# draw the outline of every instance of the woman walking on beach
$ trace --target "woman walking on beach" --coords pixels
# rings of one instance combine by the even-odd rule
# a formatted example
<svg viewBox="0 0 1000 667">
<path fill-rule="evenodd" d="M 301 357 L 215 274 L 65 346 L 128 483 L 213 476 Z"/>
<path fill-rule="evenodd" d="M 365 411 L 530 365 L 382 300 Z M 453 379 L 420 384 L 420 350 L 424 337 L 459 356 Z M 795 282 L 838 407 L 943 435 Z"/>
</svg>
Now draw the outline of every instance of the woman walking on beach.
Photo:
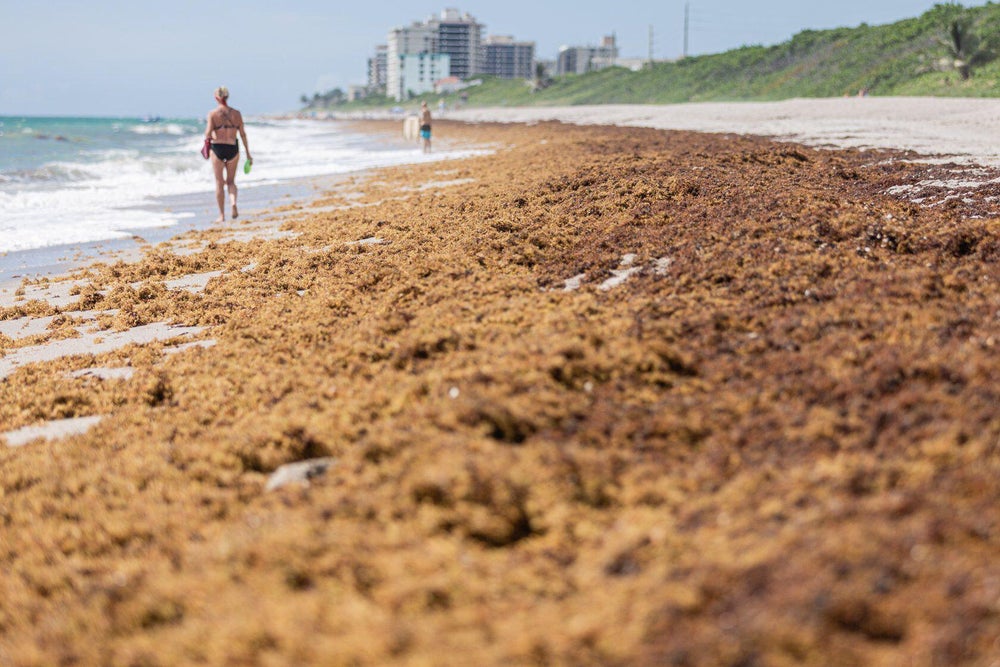
<svg viewBox="0 0 1000 667">
<path fill-rule="evenodd" d="M 238 218 L 237 199 L 237 188 L 235 182 L 237 166 L 239 161 L 239 142 L 237 134 L 242 138 L 248 161 L 252 162 L 241 113 L 228 105 L 229 90 L 224 86 L 220 86 L 213 93 L 218 106 L 208 114 L 205 139 L 211 141 L 211 158 L 216 184 L 216 196 L 220 214 L 216 222 L 224 221 L 225 188 L 228 188 L 231 205 L 231 215 L 233 219 Z"/>
</svg>

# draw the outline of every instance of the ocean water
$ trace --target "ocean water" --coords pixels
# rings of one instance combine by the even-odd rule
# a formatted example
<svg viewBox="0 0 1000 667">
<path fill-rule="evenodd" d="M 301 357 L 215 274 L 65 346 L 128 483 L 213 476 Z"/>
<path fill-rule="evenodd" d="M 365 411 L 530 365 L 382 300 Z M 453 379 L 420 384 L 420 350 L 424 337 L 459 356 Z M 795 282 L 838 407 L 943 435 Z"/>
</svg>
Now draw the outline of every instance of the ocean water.
<svg viewBox="0 0 1000 667">
<path fill-rule="evenodd" d="M 209 224 L 217 213 L 214 204 L 214 183 L 210 163 L 199 156 L 205 121 L 197 119 L 60 118 L 0 117 L 0 274 L 11 253 L 77 245 L 131 237 L 145 229 L 168 229 L 196 215 L 189 209 L 170 207 L 169 201 L 204 194 Z M 325 176 L 376 167 L 466 156 L 477 151 L 443 151 L 426 157 L 414 143 L 376 141 L 368 136 L 346 133 L 341 124 L 308 120 L 247 120 L 247 134 L 255 161 L 250 175 L 241 173 L 245 152 L 241 153 L 241 170 L 237 178 L 242 202 L 256 186 L 277 186 L 310 177 Z"/>
</svg>

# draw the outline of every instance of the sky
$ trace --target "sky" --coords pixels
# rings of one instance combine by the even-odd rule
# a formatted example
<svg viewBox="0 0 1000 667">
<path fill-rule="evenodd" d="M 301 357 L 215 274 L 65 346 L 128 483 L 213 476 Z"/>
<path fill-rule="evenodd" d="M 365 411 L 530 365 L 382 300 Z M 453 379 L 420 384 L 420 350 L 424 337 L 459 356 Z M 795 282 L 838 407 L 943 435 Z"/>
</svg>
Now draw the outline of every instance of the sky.
<svg viewBox="0 0 1000 667">
<path fill-rule="evenodd" d="M 578 0 L 541 3 L 533 0 L 420 2 L 395 0 L 344 3 L 327 0 L 239 0 L 145 2 L 133 0 L 1 0 L 0 5 L 0 115 L 203 117 L 214 104 L 211 93 L 219 84 L 230 87 L 232 105 L 251 115 L 296 110 L 301 96 L 366 82 L 367 61 L 391 28 L 424 20 L 450 6 L 469 13 L 486 26 L 485 34 L 512 35 L 519 40 L 536 42 L 536 58 L 554 60 L 561 45 L 598 45 L 603 35 L 615 34 L 622 57 L 647 57 L 652 27 L 654 58 L 676 58 L 683 51 L 685 0 Z M 936 4 L 930 0 L 690 0 L 689 55 L 715 53 L 746 45 L 767 45 L 782 42 L 801 30 L 888 23 L 922 14 Z M 986 2 L 964 2 L 967 7 Z"/>
</svg>

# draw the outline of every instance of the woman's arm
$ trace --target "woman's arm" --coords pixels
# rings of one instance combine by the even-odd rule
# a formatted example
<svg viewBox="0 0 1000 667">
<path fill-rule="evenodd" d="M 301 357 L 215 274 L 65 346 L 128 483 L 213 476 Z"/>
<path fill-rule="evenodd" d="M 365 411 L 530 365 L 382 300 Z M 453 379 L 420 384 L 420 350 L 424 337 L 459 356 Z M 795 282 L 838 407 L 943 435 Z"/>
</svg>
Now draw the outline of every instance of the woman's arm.
<svg viewBox="0 0 1000 667">
<path fill-rule="evenodd" d="M 246 156 L 248 160 L 252 162 L 252 159 L 245 131 L 244 121 L 243 123 L 242 115 L 240 113 L 239 119 L 239 123 L 238 130 L 243 142 L 243 145 L 246 151 Z"/>
<path fill-rule="evenodd" d="M 205 139 L 209 141 L 212 137 L 213 128 L 212 117 L 212 113 L 209 113 L 206 122 Z"/>
</svg>

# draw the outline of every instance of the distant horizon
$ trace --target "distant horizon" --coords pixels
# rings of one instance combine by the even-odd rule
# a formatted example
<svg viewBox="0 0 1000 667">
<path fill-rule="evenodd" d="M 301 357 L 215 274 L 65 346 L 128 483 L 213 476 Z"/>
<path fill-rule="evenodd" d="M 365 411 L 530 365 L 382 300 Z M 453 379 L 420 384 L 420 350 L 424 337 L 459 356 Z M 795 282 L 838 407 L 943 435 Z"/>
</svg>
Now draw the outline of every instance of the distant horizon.
<svg viewBox="0 0 1000 667">
<path fill-rule="evenodd" d="M 217 3 L 217 13 L 227 15 L 224 41 L 232 56 L 220 56 L 219 22 L 203 20 L 204 4 L 183 0 L 167 5 L 124 6 L 108 0 L 96 0 L 84 6 L 67 0 L 53 0 L 46 4 L 22 3 L 5 9 L 0 33 L 0 116 L 141 118 L 147 116 L 202 118 L 213 105 L 211 90 L 223 84 L 232 90 L 231 104 L 252 117 L 291 112 L 300 107 L 300 97 L 366 83 L 367 61 L 392 28 L 423 20 L 449 6 L 468 13 L 486 26 L 485 33 L 535 42 L 537 60 L 554 60 L 561 45 L 596 45 L 604 35 L 615 35 L 622 58 L 648 58 L 671 61 L 683 51 L 685 0 L 656 3 L 625 0 L 612 6 L 591 1 L 552 6 L 513 0 L 499 7 L 481 0 L 423 5 L 387 0 L 377 11 L 361 15 L 314 0 L 290 0 L 279 8 L 261 0 Z M 808 7 L 795 0 L 764 0 L 752 8 L 732 0 L 690 0 L 689 56 L 719 53 L 746 46 L 768 46 L 786 41 L 801 31 L 884 24 L 919 16 L 937 4 L 934 0 L 844 0 L 834 6 Z"/>
</svg>

